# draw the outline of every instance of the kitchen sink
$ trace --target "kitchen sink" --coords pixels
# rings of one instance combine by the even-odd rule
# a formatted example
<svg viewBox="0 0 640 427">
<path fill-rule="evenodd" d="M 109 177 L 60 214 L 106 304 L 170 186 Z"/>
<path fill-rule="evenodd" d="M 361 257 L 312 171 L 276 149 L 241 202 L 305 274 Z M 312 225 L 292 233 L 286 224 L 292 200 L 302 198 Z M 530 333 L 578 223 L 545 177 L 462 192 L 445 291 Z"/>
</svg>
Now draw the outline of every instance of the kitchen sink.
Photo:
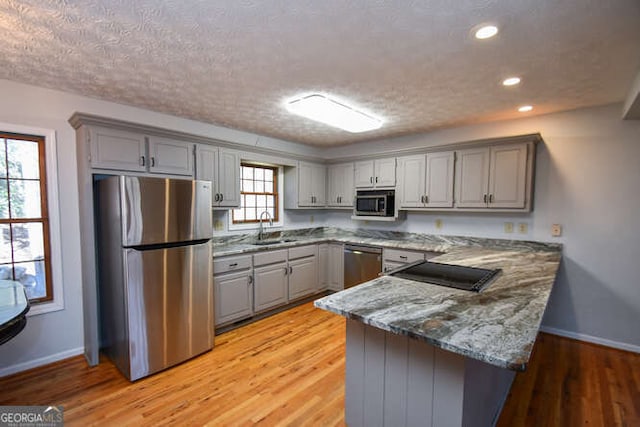
<svg viewBox="0 0 640 427">
<path fill-rule="evenodd" d="M 254 245 L 258 245 L 262 246 L 263 245 L 271 245 L 285 243 L 294 241 L 294 239 L 267 239 L 265 240 L 259 240 L 252 243 Z"/>
<path fill-rule="evenodd" d="M 470 291 L 479 292 L 491 283 L 501 271 L 501 269 L 487 269 L 424 261 L 418 261 L 392 271 L 388 275 L 416 281 Z"/>
</svg>

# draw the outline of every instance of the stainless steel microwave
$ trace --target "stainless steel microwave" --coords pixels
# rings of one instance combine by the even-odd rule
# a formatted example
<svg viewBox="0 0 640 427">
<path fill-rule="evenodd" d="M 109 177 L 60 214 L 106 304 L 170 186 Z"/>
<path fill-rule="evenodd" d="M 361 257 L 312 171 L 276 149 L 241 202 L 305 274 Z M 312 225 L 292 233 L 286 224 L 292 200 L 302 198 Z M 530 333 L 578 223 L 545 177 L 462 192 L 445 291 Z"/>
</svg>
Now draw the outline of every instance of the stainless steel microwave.
<svg viewBox="0 0 640 427">
<path fill-rule="evenodd" d="M 355 215 L 360 216 L 380 216 L 393 217 L 395 214 L 395 190 L 364 190 L 362 191 L 357 191 L 355 203 Z"/>
</svg>

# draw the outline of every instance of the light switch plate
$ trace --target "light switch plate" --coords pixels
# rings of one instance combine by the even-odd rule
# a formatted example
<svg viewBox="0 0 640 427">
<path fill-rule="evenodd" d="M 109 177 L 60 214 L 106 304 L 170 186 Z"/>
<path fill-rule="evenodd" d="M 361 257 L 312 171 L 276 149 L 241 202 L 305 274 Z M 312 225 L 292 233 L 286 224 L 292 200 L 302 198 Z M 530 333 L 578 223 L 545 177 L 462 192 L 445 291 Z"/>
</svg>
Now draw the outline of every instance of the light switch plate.
<svg viewBox="0 0 640 427">
<path fill-rule="evenodd" d="M 443 221 L 440 219 L 436 219 L 435 222 L 435 228 L 438 230 L 442 229 L 443 225 Z"/>
<path fill-rule="evenodd" d="M 562 234 L 562 225 L 560 224 L 553 224 L 551 228 L 551 233 L 552 237 L 560 237 Z"/>
<path fill-rule="evenodd" d="M 507 233 L 513 233 L 514 226 L 513 222 L 505 222 L 504 225 L 504 232 Z"/>
<path fill-rule="evenodd" d="M 528 223 L 519 223 L 518 226 L 518 230 L 520 234 L 527 234 L 528 232 Z"/>
</svg>

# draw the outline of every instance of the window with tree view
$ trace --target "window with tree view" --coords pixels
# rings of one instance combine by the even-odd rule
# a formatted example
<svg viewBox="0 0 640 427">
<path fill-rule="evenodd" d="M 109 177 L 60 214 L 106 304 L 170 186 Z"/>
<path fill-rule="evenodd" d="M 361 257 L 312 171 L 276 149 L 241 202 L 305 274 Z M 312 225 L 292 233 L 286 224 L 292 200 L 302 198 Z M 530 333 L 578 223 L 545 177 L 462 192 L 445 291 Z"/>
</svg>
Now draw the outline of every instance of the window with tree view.
<svg viewBox="0 0 640 427">
<path fill-rule="evenodd" d="M 273 221 L 278 221 L 278 202 L 277 181 L 278 167 L 272 167 L 243 163 L 241 166 L 241 207 L 232 211 L 232 222 L 235 224 L 250 223 L 254 223 L 259 221 L 260 216 L 264 211 L 268 212 Z M 267 220 L 266 213 L 262 219 Z"/>
<path fill-rule="evenodd" d="M 45 141 L 43 137 L 5 133 L 0 132 L 0 280 L 14 280 L 23 284 L 31 303 L 53 300 L 51 279 L 49 238 L 49 229 L 46 194 L 45 155 Z"/>
</svg>

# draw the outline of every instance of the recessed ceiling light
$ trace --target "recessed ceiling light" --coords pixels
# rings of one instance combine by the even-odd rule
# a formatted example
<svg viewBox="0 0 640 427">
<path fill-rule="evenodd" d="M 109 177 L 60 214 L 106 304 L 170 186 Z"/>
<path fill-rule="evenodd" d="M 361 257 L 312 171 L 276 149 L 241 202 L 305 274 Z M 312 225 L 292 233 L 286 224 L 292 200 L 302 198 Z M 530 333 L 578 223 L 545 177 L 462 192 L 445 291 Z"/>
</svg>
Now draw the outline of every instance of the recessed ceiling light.
<svg viewBox="0 0 640 427">
<path fill-rule="evenodd" d="M 494 36 L 498 33 L 498 29 L 496 26 L 492 25 L 487 25 L 480 27 L 475 33 L 475 37 L 478 39 L 486 39 L 490 38 Z"/>
<path fill-rule="evenodd" d="M 511 86 L 519 84 L 521 81 L 522 80 L 518 77 L 511 77 L 506 79 L 501 83 L 505 86 Z"/>
<path fill-rule="evenodd" d="M 286 107 L 289 112 L 335 127 L 354 133 L 364 132 L 380 128 L 382 125 L 382 121 L 335 100 L 331 99 L 319 94 L 312 94 L 286 102 Z"/>
<path fill-rule="evenodd" d="M 518 108 L 519 113 L 520 112 L 528 112 L 532 110 L 533 108 L 533 106 L 529 105 L 525 105 Z"/>
</svg>

